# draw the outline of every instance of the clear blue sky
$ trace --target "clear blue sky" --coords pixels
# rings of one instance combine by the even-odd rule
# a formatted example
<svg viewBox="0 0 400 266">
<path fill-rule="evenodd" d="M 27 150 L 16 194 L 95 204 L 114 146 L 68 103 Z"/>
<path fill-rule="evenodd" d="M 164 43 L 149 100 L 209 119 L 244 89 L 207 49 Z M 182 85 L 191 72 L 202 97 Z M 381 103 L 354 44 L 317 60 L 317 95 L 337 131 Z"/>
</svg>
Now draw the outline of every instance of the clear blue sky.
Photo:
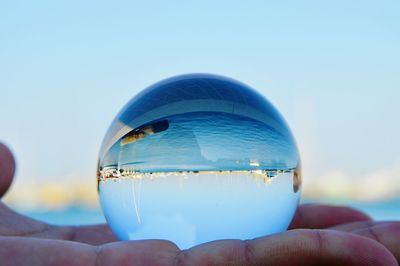
<svg viewBox="0 0 400 266">
<path fill-rule="evenodd" d="M 82 176 L 95 179 L 95 165 L 100 143 L 111 120 L 124 104 L 141 89 L 161 79 L 182 73 L 205 72 L 226 75 L 249 84 L 269 98 L 288 120 L 300 145 L 303 160 L 309 171 L 317 174 L 338 169 L 347 173 L 360 175 L 389 166 L 400 160 L 400 19 L 400 1 L 162 1 L 0 1 L 0 140 L 11 145 L 19 160 L 19 178 L 62 178 L 66 176 Z"/>
</svg>

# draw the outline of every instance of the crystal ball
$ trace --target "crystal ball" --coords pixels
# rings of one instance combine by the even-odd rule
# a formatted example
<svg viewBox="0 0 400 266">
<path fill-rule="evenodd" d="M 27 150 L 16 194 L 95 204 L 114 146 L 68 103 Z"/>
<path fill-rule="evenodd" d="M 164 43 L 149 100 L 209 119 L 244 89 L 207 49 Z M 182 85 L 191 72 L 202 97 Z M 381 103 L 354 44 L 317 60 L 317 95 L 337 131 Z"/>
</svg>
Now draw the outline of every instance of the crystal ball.
<svg viewBox="0 0 400 266">
<path fill-rule="evenodd" d="M 195 245 L 218 239 L 249 239 L 286 230 L 294 215 L 300 198 L 301 184 L 300 159 L 294 138 L 283 118 L 270 102 L 258 92 L 244 84 L 229 78 L 206 74 L 190 74 L 169 78 L 146 88 L 130 100 L 114 119 L 104 138 L 99 156 L 97 179 L 100 201 L 106 220 L 119 240 L 164 239 L 174 242 L 181 248 L 189 248 Z"/>
</svg>

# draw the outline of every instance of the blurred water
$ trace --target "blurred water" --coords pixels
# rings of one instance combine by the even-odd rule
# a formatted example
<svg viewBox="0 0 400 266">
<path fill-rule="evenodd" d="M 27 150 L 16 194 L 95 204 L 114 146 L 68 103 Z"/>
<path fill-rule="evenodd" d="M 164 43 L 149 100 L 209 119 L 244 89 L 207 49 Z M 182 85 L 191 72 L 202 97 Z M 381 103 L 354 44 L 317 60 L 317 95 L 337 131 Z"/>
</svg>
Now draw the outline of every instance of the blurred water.
<svg viewBox="0 0 400 266">
<path fill-rule="evenodd" d="M 101 210 L 102 209 L 90 209 L 79 207 L 72 207 L 64 210 L 54 211 L 39 211 L 41 210 L 33 211 L 22 211 L 21 213 L 30 217 L 36 219 L 49 223 L 57 225 L 85 225 L 102 223 L 106 223 L 106 221 Z"/>
</svg>

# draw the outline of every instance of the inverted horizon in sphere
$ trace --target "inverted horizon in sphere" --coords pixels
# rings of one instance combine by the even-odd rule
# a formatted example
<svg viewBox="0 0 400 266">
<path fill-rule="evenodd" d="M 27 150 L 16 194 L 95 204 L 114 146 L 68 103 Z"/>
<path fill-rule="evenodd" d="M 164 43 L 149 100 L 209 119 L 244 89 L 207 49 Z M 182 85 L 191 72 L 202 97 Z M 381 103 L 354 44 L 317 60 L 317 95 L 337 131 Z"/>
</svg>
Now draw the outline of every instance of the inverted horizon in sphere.
<svg viewBox="0 0 400 266">
<path fill-rule="evenodd" d="M 119 150 L 119 143 L 124 142 L 124 137 L 138 131 L 142 128 L 164 120 L 170 126 L 181 127 L 177 130 L 171 130 L 150 136 L 152 138 L 162 142 L 169 142 L 170 148 L 175 148 L 179 151 L 186 151 L 172 146 L 182 144 L 181 137 L 186 138 L 187 144 L 196 146 L 200 140 L 209 143 L 223 141 L 219 145 L 226 150 L 225 154 L 238 152 L 228 149 L 228 145 L 221 145 L 227 142 L 226 136 L 230 136 L 229 141 L 236 145 L 248 145 L 248 139 L 258 139 L 260 145 L 259 150 L 265 149 L 269 154 L 274 154 L 273 162 L 268 162 L 266 168 L 274 168 L 278 169 L 285 166 L 276 167 L 272 164 L 292 162 L 286 168 L 297 168 L 299 159 L 295 142 L 285 121 L 279 113 L 265 97 L 246 85 L 232 79 L 216 75 L 206 74 L 186 74 L 163 80 L 147 88 L 130 100 L 113 121 L 104 139 L 100 153 L 100 158 L 104 158 L 104 165 L 111 164 L 117 160 L 115 158 L 110 160 L 109 156 L 113 156 L 113 150 Z M 257 154 L 253 152 L 253 156 L 248 156 L 247 161 L 265 161 L 265 157 L 261 160 L 257 159 Z M 282 152 L 278 155 L 275 149 L 287 147 L 287 155 Z M 139 147 L 143 145 L 144 140 L 131 146 Z M 164 140 L 170 136 L 177 141 Z M 266 141 L 277 144 L 266 146 Z M 206 149 L 202 148 L 203 156 Z M 224 133 L 230 130 L 230 134 Z M 143 136 L 148 134 L 141 132 Z M 231 158 L 227 154 L 226 159 Z M 238 169 L 235 165 L 232 169 Z M 218 158 L 223 159 L 223 155 Z M 290 159 L 284 157 L 290 156 Z"/>
</svg>

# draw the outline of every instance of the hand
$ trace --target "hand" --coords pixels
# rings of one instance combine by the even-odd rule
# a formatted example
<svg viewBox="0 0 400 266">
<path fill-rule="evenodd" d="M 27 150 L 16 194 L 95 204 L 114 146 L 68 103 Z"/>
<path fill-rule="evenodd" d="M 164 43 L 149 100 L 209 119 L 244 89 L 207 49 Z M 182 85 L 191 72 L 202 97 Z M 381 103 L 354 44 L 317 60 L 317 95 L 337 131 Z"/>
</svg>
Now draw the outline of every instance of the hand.
<svg viewBox="0 0 400 266">
<path fill-rule="evenodd" d="M 222 240 L 206 243 L 187 250 L 181 250 L 171 242 L 163 240 L 149 240 L 117 242 L 107 225 L 79 226 L 55 226 L 40 222 L 18 214 L 0 202 L 0 265 L 397 265 L 400 260 L 400 222 L 374 222 L 366 215 L 350 208 L 318 205 L 304 205 L 300 206 L 290 227 L 290 231 L 251 240 Z M 6 192 L 12 182 L 15 166 L 14 158 L 11 153 L 4 145 L 0 144 L 0 197 Z"/>
</svg>

